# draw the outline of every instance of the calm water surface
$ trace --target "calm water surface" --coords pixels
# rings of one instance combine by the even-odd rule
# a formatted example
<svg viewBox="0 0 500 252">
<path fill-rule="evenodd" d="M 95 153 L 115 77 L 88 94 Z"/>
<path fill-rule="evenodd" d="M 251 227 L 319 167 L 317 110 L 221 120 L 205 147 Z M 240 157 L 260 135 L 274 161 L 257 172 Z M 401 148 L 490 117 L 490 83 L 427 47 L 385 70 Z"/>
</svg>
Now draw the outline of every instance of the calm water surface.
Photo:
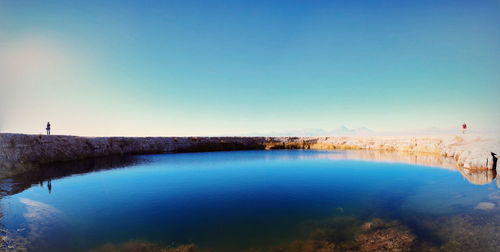
<svg viewBox="0 0 500 252">
<path fill-rule="evenodd" d="M 500 194 L 493 177 L 483 185 L 473 184 L 456 170 L 406 164 L 342 159 L 343 152 L 303 151 L 243 151 L 236 152 L 148 155 L 134 157 L 134 161 L 116 165 L 119 169 L 96 169 L 92 172 L 60 177 L 40 173 L 33 177 L 4 180 L 2 186 L 7 192 L 0 201 L 3 231 L 13 238 L 12 247 L 20 243 L 34 251 L 86 251 L 109 243 L 118 244 L 132 240 L 142 240 L 166 246 L 194 243 L 201 249 L 209 251 L 242 251 L 252 248 L 264 250 L 289 243 L 294 240 L 309 239 L 311 232 L 328 222 L 334 233 L 338 222 L 356 227 L 375 218 L 396 221 L 409 229 L 416 238 L 414 249 L 444 248 L 458 235 L 455 230 L 449 230 L 439 224 L 467 226 L 468 231 L 475 229 L 466 225 L 493 226 L 489 231 L 496 231 Z M 340 242 L 351 239 L 354 234 L 339 233 L 332 235 Z M 459 244 L 449 249 L 465 248 L 469 244 Z M 497 248 L 493 241 L 484 250 Z M 485 237 L 470 237 L 475 242 Z"/>
</svg>

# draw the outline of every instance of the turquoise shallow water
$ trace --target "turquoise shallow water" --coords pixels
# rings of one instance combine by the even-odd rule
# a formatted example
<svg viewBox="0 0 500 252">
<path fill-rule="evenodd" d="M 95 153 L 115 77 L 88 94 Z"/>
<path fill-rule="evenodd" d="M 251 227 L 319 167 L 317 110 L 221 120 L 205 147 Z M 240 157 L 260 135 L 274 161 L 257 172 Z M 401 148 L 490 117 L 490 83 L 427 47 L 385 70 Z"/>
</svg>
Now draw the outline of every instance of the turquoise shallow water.
<svg viewBox="0 0 500 252">
<path fill-rule="evenodd" d="M 132 240 L 143 240 L 167 246 L 192 243 L 202 249 L 214 251 L 241 251 L 252 248 L 266 249 L 300 239 L 307 239 L 312 231 L 326 221 L 338 218 L 353 218 L 352 226 L 377 218 L 388 220 L 396 220 L 410 229 L 419 243 L 441 246 L 447 242 L 442 227 L 434 226 L 433 221 L 453 220 L 457 216 L 472 216 L 496 213 L 499 201 L 495 182 L 481 186 L 470 183 L 458 171 L 410 164 L 337 159 L 341 152 L 307 151 L 239 151 L 225 152 L 154 155 L 136 156 L 134 162 L 130 162 L 117 169 L 105 169 L 58 178 L 45 175 L 39 182 L 0 199 L 0 205 L 3 213 L 2 224 L 12 236 L 24 241 L 34 251 L 85 251 L 107 243 L 117 244 Z M 15 180 L 5 180 L 3 186 L 14 187 L 22 182 Z M 477 209 L 480 202 L 492 203 L 492 209 Z M 50 194 L 48 189 L 50 179 Z"/>
</svg>

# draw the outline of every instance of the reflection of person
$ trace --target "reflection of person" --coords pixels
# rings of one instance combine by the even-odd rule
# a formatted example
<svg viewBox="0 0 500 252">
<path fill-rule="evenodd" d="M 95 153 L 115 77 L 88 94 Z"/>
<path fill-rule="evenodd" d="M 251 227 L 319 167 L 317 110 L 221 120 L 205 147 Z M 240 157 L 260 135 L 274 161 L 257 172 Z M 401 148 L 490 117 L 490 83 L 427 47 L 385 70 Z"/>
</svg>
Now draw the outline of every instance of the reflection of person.
<svg viewBox="0 0 500 252">
<path fill-rule="evenodd" d="M 51 180 L 48 180 L 48 184 L 47 185 L 49 193 L 51 193 L 52 185 L 51 184 Z"/>
<path fill-rule="evenodd" d="M 462 125 L 462 132 L 464 135 L 467 128 L 467 124 L 464 122 Z"/>
<path fill-rule="evenodd" d="M 48 123 L 47 121 L 47 128 L 46 126 L 47 135 L 50 135 L 51 126 L 49 121 Z"/>
</svg>

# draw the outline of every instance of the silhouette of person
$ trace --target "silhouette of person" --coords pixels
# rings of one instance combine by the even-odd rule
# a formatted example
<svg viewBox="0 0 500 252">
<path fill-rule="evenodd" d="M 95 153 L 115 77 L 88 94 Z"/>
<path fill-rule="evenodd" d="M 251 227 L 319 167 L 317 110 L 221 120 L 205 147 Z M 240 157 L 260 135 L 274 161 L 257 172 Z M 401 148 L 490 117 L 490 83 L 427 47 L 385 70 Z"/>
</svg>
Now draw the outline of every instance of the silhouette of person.
<svg viewBox="0 0 500 252">
<path fill-rule="evenodd" d="M 51 182 L 51 180 L 48 180 L 48 184 L 47 185 L 49 193 L 50 195 L 52 187 Z"/>
<path fill-rule="evenodd" d="M 48 123 L 47 121 L 46 132 L 47 130 L 47 135 L 50 135 L 51 126 L 49 121 Z"/>
<path fill-rule="evenodd" d="M 497 164 L 498 157 L 497 159 L 496 155 L 498 154 L 491 152 L 493 162 L 492 165 L 492 170 L 496 170 Z"/>
<path fill-rule="evenodd" d="M 464 135 L 467 128 L 467 124 L 464 122 L 462 125 L 462 132 Z"/>
</svg>

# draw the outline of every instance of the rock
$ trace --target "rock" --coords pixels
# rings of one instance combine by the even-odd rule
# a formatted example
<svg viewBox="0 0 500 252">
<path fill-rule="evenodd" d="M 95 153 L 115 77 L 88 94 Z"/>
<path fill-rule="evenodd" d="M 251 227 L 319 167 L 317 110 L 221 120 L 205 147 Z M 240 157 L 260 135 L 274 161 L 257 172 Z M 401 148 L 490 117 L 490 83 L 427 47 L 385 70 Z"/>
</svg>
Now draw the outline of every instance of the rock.
<svg viewBox="0 0 500 252">
<path fill-rule="evenodd" d="M 435 251 L 455 251 L 459 252 L 480 251 L 500 251 L 500 215 L 495 211 L 474 211 L 464 214 L 448 215 L 437 218 L 426 219 L 421 222 L 422 226 L 425 230 L 433 230 L 436 239 L 444 242 L 439 244 L 433 244 Z M 424 249 L 418 249 L 415 251 L 430 251 L 425 247 Z"/>
<path fill-rule="evenodd" d="M 497 191 L 489 194 L 489 199 L 494 200 L 500 200 L 500 191 Z"/>
<path fill-rule="evenodd" d="M 500 139 L 492 138 L 483 138 L 468 136 L 444 136 L 422 137 L 403 136 L 399 137 L 373 137 L 363 136 L 341 137 L 87 137 L 52 135 L 52 136 L 0 133 L 0 167 L 4 177 L 31 170 L 30 165 L 36 165 L 40 164 L 116 155 L 166 153 L 241 150 L 268 149 L 341 149 L 345 150 L 358 149 L 365 149 L 383 151 L 399 151 L 403 153 L 418 153 L 417 158 L 406 161 L 422 164 L 428 162 L 423 158 L 428 154 L 453 157 L 455 164 L 473 169 L 492 169 L 492 161 L 491 152 L 500 153 Z M 435 165 L 434 161 L 431 165 Z"/>
<path fill-rule="evenodd" d="M 305 240 L 298 240 L 293 242 L 284 249 L 284 251 L 291 252 L 335 252 L 335 247 L 337 246 L 333 243 L 327 241 Z"/>
<path fill-rule="evenodd" d="M 373 223 L 371 222 L 367 222 L 363 224 L 361 228 L 362 228 L 363 231 L 367 231 L 369 230 L 373 227 Z"/>
<path fill-rule="evenodd" d="M 391 222 L 384 222 L 378 218 L 362 225 L 362 229 L 364 232 L 356 237 L 356 240 L 359 244 L 359 250 L 362 251 L 409 251 L 416 238 L 408 228 L 395 221 Z"/>
<path fill-rule="evenodd" d="M 90 252 L 150 252 L 194 252 L 199 251 L 194 244 L 190 244 L 173 247 L 165 247 L 161 245 L 147 241 L 136 240 L 133 240 L 118 244 L 108 243 L 100 246 L 89 251 Z"/>
<path fill-rule="evenodd" d="M 490 210 L 494 209 L 496 205 L 494 204 L 496 203 L 488 202 L 481 202 L 476 205 L 475 209 L 484 210 Z"/>
</svg>

